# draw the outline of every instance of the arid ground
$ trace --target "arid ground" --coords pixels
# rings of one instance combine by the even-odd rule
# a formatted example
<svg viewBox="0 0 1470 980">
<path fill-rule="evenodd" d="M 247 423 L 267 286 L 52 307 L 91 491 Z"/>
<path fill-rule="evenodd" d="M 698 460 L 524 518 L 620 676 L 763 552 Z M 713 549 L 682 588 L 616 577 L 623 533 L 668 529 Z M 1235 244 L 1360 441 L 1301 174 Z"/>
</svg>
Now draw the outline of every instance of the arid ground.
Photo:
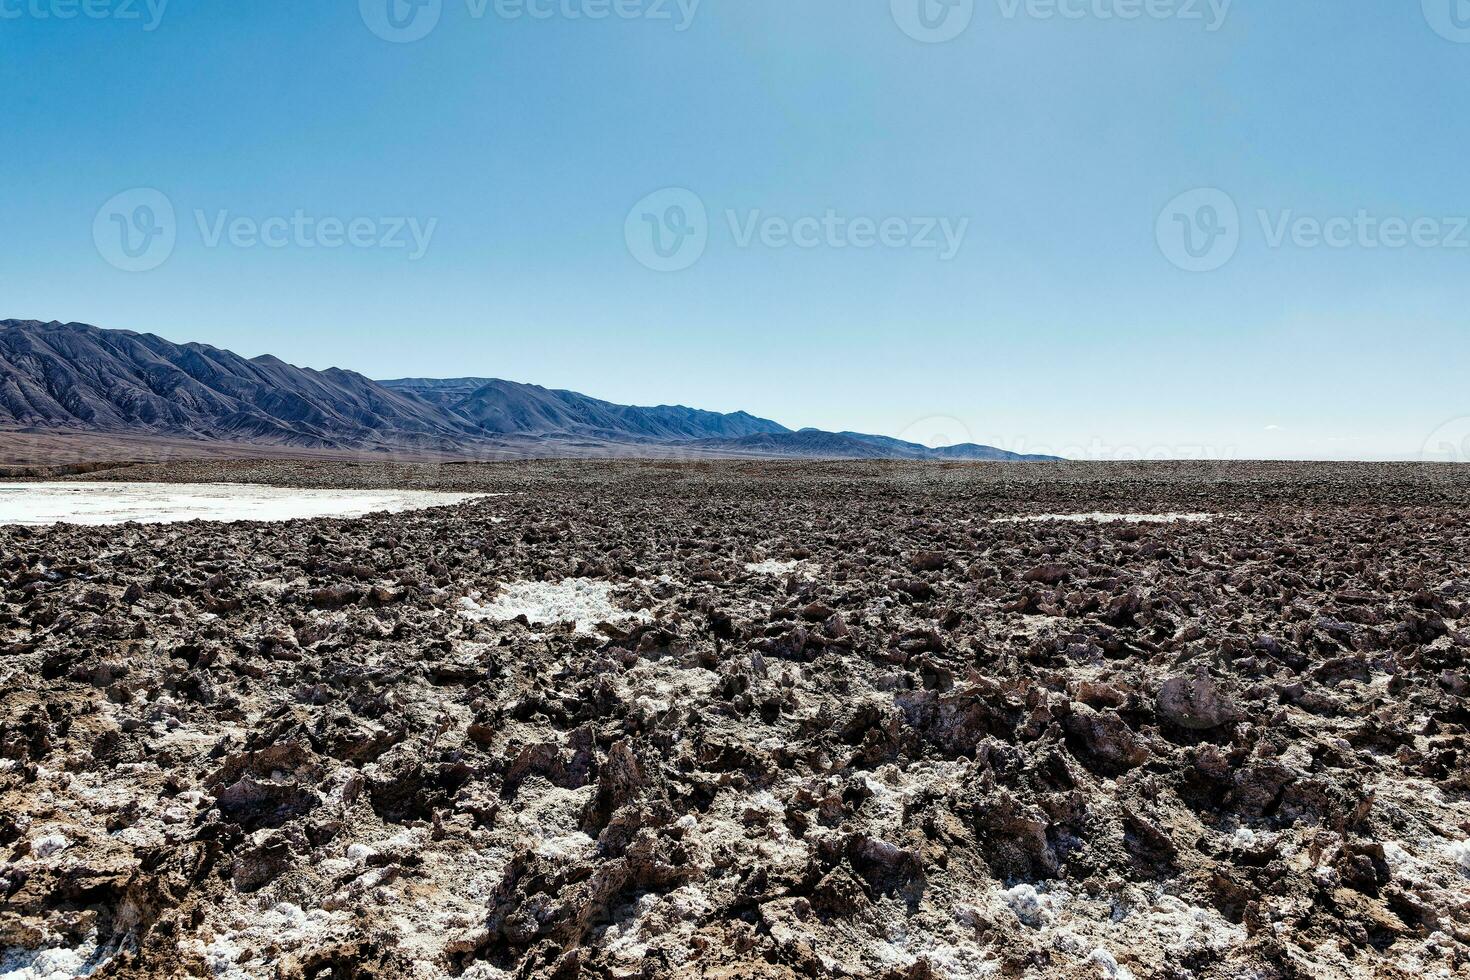
<svg viewBox="0 0 1470 980">
<path fill-rule="evenodd" d="M 1458 978 L 1470 976 L 1470 467 L 1255 464 L 1215 465 L 680 463 L 361 464 L 303 460 L 174 463 L 113 468 L 75 479 L 437 489 L 495 494 L 447 508 L 351 519 L 0 529 L 0 977 L 298 978 L 571 977 L 792 978 Z M 1048 514 L 1115 516 L 1080 520 L 1010 520 Z"/>
</svg>

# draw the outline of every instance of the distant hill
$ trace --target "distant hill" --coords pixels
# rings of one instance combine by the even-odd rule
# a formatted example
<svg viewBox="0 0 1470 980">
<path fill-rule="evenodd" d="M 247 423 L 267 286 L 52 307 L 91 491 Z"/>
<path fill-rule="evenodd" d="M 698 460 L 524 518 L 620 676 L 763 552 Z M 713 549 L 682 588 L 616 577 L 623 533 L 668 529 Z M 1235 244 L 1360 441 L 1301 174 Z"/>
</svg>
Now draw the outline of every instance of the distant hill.
<svg viewBox="0 0 1470 980">
<path fill-rule="evenodd" d="M 742 454 L 801 458 L 938 460 L 1015 462 L 1022 461 L 1057 461 L 1058 457 L 1017 454 L 992 447 L 969 444 L 936 449 L 887 437 L 846 432 L 836 433 L 804 428 L 798 432 L 753 435 L 738 438 L 698 441 L 692 445 L 702 449 Z"/>
<path fill-rule="evenodd" d="M 269 355 L 250 358 L 198 343 L 177 344 L 156 336 L 75 323 L 5 320 L 0 321 L 0 430 L 166 437 L 332 450 L 413 450 L 449 454 L 473 454 L 481 450 L 571 456 L 587 453 L 818 458 L 1010 461 L 1051 458 L 1019 455 L 984 446 L 966 445 L 935 449 L 885 437 L 846 432 L 799 431 L 744 412 L 722 414 L 682 406 L 628 407 L 573 392 L 490 378 L 372 380 L 360 374 L 336 368 L 320 371 L 295 367 Z"/>
</svg>

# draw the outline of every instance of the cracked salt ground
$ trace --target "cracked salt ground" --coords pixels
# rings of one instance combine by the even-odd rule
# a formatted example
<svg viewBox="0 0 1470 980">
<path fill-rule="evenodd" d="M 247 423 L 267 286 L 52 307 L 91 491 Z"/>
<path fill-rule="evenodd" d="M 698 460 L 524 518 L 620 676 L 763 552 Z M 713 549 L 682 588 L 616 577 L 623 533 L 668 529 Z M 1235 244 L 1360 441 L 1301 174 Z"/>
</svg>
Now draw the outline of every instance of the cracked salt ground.
<svg viewBox="0 0 1470 980">
<path fill-rule="evenodd" d="M 413 482 L 401 471 L 311 469 L 320 482 L 518 491 L 493 525 L 481 505 L 348 521 L 157 529 L 1 528 L 0 680 L 0 948 L 85 951 L 98 936 L 118 980 L 254 979 L 519 980 L 792 980 L 796 977 L 1259 980 L 1458 980 L 1466 973 L 1465 675 L 1470 579 L 1461 544 L 1470 473 L 1392 484 L 1408 471 L 1305 469 L 1281 484 L 1225 470 L 1193 483 L 1115 467 L 1087 481 L 968 469 L 953 478 L 801 464 L 777 481 L 742 468 L 548 466 L 441 469 Z M 590 635 L 457 615 L 470 583 L 607 582 L 612 605 L 646 610 L 652 620 Z M 1228 536 L 1208 524 L 965 523 L 973 514 L 1196 510 L 1202 501 L 1231 514 Z M 760 575 L 743 565 L 805 556 L 799 567 Z M 304 471 L 270 463 L 283 484 Z"/>
<path fill-rule="evenodd" d="M 614 583 L 584 578 L 576 578 L 555 582 L 522 581 L 504 584 L 491 602 L 481 603 L 482 593 L 475 592 L 460 600 L 460 613 L 466 619 L 507 623 L 523 615 L 531 625 L 574 623 L 577 633 L 594 634 L 599 623 L 618 623 L 632 621 L 649 621 L 651 617 L 647 610 L 626 611 L 615 604 L 612 597 L 617 588 Z"/>
</svg>

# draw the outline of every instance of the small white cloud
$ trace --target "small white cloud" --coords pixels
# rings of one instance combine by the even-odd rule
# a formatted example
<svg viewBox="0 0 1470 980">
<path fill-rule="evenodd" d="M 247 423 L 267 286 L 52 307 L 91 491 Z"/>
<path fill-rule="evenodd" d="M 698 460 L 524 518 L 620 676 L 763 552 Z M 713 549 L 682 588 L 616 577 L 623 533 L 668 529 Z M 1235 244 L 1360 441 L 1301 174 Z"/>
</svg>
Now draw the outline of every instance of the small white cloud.
<svg viewBox="0 0 1470 980">
<path fill-rule="evenodd" d="M 1265 426 L 1265 431 L 1271 432 L 1274 431 L 1282 431 L 1282 425 L 1272 423 Z"/>
</svg>

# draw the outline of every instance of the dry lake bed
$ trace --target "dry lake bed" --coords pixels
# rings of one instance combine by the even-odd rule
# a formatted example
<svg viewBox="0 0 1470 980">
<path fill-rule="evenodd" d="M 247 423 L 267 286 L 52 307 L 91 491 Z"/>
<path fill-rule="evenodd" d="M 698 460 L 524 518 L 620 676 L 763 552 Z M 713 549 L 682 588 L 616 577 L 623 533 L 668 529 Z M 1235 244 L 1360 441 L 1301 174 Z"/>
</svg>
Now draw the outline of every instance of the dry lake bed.
<svg viewBox="0 0 1470 980">
<path fill-rule="evenodd" d="M 1459 978 L 1470 974 L 1470 538 L 1470 467 L 1340 465 L 566 463 L 442 466 L 198 462 L 132 467 L 44 485 L 0 485 L 0 978 L 442 978 L 1200 978 Z"/>
</svg>

